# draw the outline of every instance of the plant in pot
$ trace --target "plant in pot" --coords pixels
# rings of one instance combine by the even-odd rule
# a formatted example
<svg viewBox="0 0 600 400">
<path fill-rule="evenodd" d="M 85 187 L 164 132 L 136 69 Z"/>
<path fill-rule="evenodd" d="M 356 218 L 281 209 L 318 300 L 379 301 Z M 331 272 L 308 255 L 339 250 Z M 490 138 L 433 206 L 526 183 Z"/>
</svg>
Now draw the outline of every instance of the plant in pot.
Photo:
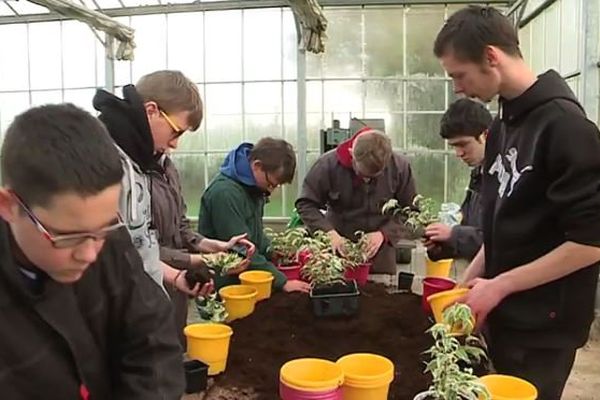
<svg viewBox="0 0 600 400">
<path fill-rule="evenodd" d="M 299 279 L 301 264 L 299 260 L 299 253 L 306 242 L 307 234 L 307 229 L 298 227 L 287 229 L 281 232 L 275 232 L 269 228 L 265 228 L 265 233 L 271 241 L 269 250 L 273 256 L 273 261 L 278 269 L 282 271 L 289 279 Z"/>
<path fill-rule="evenodd" d="M 425 373 L 432 373 L 432 383 L 428 390 L 417 395 L 413 400 L 490 400 L 491 396 L 486 386 L 482 384 L 470 366 L 474 362 L 478 363 L 487 358 L 484 350 L 480 347 L 481 341 L 476 336 L 472 335 L 473 328 L 473 320 L 470 308 L 464 304 L 456 303 L 443 311 L 443 322 L 435 324 L 428 331 L 433 336 L 434 344 L 424 353 L 432 358 L 426 364 Z M 457 326 L 466 334 L 462 338 L 456 334 Z"/>
<path fill-rule="evenodd" d="M 401 218 L 405 225 L 410 231 L 415 238 L 419 238 L 424 237 L 425 227 L 432 223 L 439 221 L 438 213 L 435 209 L 435 203 L 433 199 L 425 197 L 421 195 L 417 195 L 413 200 L 411 206 L 400 207 L 398 203 L 397 199 L 390 199 L 382 206 L 382 214 L 389 214 Z"/>
<path fill-rule="evenodd" d="M 355 232 L 356 241 L 346 240 L 344 246 L 344 254 L 343 256 L 346 261 L 346 265 L 345 278 L 349 280 L 355 279 L 360 286 L 366 284 L 371 264 L 366 250 L 368 246 L 368 238 L 362 230 Z"/>
<path fill-rule="evenodd" d="M 243 260 L 243 257 L 235 253 L 219 252 L 220 253 L 204 254 L 201 257 L 204 262 L 209 269 L 221 275 L 221 276 L 238 274 L 245 269 L 241 264 Z"/>
<path fill-rule="evenodd" d="M 217 293 L 213 293 L 205 297 L 200 297 L 196 298 L 196 305 L 198 313 L 200 318 L 200 322 L 209 323 L 221 323 L 225 322 L 226 318 L 228 317 L 228 313 L 225 308 L 224 301 L 217 300 Z"/>
<path fill-rule="evenodd" d="M 358 308 L 358 300 L 359 292 L 355 280 L 345 281 L 344 274 L 346 270 L 346 261 L 333 253 L 330 247 L 328 251 L 314 252 L 302 268 L 301 273 L 302 277 L 311 283 L 310 299 L 313 306 L 313 312 L 318 316 L 339 316 L 343 315 L 347 316 L 355 314 Z"/>
</svg>

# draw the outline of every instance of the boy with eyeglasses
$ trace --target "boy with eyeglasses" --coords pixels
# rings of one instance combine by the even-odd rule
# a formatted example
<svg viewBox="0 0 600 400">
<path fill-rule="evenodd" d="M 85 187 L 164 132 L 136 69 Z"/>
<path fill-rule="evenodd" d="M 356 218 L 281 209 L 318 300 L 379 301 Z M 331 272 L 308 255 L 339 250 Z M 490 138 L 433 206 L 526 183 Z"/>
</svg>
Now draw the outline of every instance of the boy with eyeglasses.
<svg viewBox="0 0 600 400">
<path fill-rule="evenodd" d="M 286 276 L 273 265 L 268 249 L 270 243 L 264 232 L 263 219 L 265 205 L 272 192 L 280 186 L 293 180 L 296 164 L 296 158 L 293 147 L 283 139 L 264 137 L 255 144 L 243 143 L 229 153 L 224 160 L 219 173 L 210 183 L 202 195 L 199 222 L 199 232 L 206 236 L 224 240 L 229 237 L 246 233 L 249 240 L 256 244 L 257 251 L 251 258 L 249 269 L 270 271 L 274 275 L 273 287 L 278 290 L 308 292 L 310 285 L 300 280 L 287 280 Z M 236 276 L 215 276 L 215 284 L 217 288 L 239 282 Z"/>
<path fill-rule="evenodd" d="M 119 200 L 123 170 L 119 154 L 102 124 L 88 113 L 71 105 L 49 105 L 31 109 L 16 117 L 5 133 L 1 156 L 2 186 L 0 190 L 0 306 L 0 392 L 3 398 L 21 400 L 44 398 L 50 400 L 77 399 L 179 399 L 183 389 L 183 372 L 180 349 L 173 326 L 170 304 L 159 288 L 144 271 L 142 262 L 119 215 Z"/>
<path fill-rule="evenodd" d="M 226 251 L 234 245 L 240 243 L 253 251 L 253 245 L 242 236 L 220 241 L 206 238 L 192 231 L 186 215 L 178 181 L 171 160 L 165 160 L 164 154 L 176 148 L 180 137 L 186 132 L 197 130 L 202 119 L 202 103 L 197 86 L 179 71 L 163 70 L 144 75 L 135 85 L 126 85 L 123 89 L 123 99 L 100 89 L 93 100 L 95 108 L 101 112 L 99 118 L 105 125 L 120 150 L 125 168 L 121 206 L 123 217 L 131 233 L 133 241 L 144 259 L 148 273 L 162 286 L 163 280 L 167 282 L 166 288 L 175 306 L 176 321 L 181 341 L 185 346 L 183 329 L 187 322 L 188 296 L 205 295 L 212 290 L 212 284 L 189 288 L 185 278 L 185 270 L 205 268 L 199 253 Z"/>
</svg>

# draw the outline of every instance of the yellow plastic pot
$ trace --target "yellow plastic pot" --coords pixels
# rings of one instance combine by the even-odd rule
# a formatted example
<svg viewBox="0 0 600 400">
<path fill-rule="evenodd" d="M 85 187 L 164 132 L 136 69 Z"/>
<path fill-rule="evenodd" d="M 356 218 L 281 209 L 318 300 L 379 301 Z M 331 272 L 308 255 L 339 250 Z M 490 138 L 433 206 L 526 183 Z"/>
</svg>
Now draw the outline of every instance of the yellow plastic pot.
<svg viewBox="0 0 600 400">
<path fill-rule="evenodd" d="M 226 321 L 228 322 L 248 316 L 254 311 L 258 293 L 255 287 L 240 285 L 232 285 L 224 287 L 219 290 L 219 295 L 224 301 L 224 305 L 228 315 Z"/>
<path fill-rule="evenodd" d="M 341 366 L 344 373 L 344 383 L 342 387 L 343 400 L 386 400 L 388 397 L 389 386 L 394 377 L 394 364 L 388 359 L 380 355 L 365 353 L 357 353 L 341 357 L 336 363 Z"/>
<path fill-rule="evenodd" d="M 451 266 L 452 268 L 453 259 L 446 259 L 435 261 L 433 261 L 426 257 L 426 277 L 435 277 L 448 278 L 450 274 Z"/>
<path fill-rule="evenodd" d="M 209 366 L 208 375 L 215 375 L 225 370 L 226 366 L 231 335 L 234 333 L 229 326 L 222 324 L 207 323 L 205 324 L 193 324 L 185 327 L 184 332 L 187 339 L 187 353 L 189 358 L 200 360 Z"/>
<path fill-rule="evenodd" d="M 274 278 L 271 272 L 254 270 L 252 271 L 246 271 L 239 275 L 239 278 L 242 284 L 256 288 L 258 293 L 256 301 L 267 299 L 271 296 L 272 281 L 275 279 Z"/>
<path fill-rule="evenodd" d="M 312 392 L 318 392 L 336 389 L 341 386 L 344 380 L 343 372 L 341 367 L 335 363 L 327 360 L 312 358 L 304 358 L 288 361 L 280 368 L 280 381 L 289 387 L 298 390 Z"/>
<path fill-rule="evenodd" d="M 491 400 L 536 400 L 538 396 L 538 391 L 534 385 L 523 379 L 506 375 L 493 374 L 481 377 L 480 380 L 487 388 L 491 396 Z"/>
<path fill-rule="evenodd" d="M 443 311 L 448 307 L 456 302 L 459 298 L 464 296 L 470 289 L 464 288 L 457 288 L 437 293 L 429 296 L 427 299 L 431 307 L 436 323 L 440 323 L 443 322 Z M 457 334 L 461 334 L 465 332 L 458 326 L 454 326 L 456 327 L 452 327 L 452 333 Z"/>
</svg>

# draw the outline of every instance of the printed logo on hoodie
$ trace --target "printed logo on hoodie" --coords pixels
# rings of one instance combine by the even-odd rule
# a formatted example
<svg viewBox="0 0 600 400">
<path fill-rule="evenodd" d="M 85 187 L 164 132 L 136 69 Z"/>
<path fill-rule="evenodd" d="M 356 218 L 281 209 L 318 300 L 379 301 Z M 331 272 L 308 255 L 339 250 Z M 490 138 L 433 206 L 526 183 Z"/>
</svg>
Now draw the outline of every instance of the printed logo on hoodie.
<svg viewBox="0 0 600 400">
<path fill-rule="evenodd" d="M 516 184 L 521 177 L 523 173 L 533 170 L 533 165 L 527 165 L 520 170 L 517 168 L 518 150 L 514 147 L 510 147 L 505 156 L 504 156 L 510 165 L 510 169 L 505 168 L 505 164 L 503 162 L 501 153 L 497 155 L 495 160 L 488 172 L 491 176 L 497 174 L 497 178 L 499 183 L 498 194 L 500 198 L 504 197 L 505 193 L 508 198 L 512 193 Z"/>
</svg>

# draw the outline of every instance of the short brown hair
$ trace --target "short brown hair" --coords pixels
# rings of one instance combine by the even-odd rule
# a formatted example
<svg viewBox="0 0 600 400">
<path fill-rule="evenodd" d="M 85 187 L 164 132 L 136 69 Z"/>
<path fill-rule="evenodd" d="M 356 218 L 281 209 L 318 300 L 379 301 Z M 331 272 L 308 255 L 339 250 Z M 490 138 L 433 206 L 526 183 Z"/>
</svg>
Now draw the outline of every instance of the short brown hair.
<svg viewBox="0 0 600 400">
<path fill-rule="evenodd" d="M 136 89 L 144 103 L 151 101 L 156 102 L 162 110 L 168 113 L 174 113 L 186 111 L 190 113 L 189 115 L 188 122 L 192 130 L 196 130 L 200 125 L 203 118 L 203 106 L 197 85 L 185 76 L 182 72 L 174 70 L 161 70 L 142 76 L 136 84 Z"/>
<path fill-rule="evenodd" d="M 519 41 L 517 32 L 511 21 L 495 8 L 484 6 L 469 6 L 454 13 L 445 23 L 436 38 L 434 45 L 434 53 L 437 58 L 441 58 L 451 50 L 459 60 L 479 63 L 483 60 L 486 46 L 495 46 L 510 56 L 523 58 L 519 46 Z"/>
<path fill-rule="evenodd" d="M 250 160 L 253 161 L 257 160 L 261 162 L 265 171 L 271 173 L 282 173 L 279 177 L 281 183 L 291 183 L 294 176 L 296 165 L 296 158 L 293 146 L 284 140 L 270 137 L 266 137 L 260 139 L 254 146 L 250 153 Z"/>
<path fill-rule="evenodd" d="M 373 130 L 367 130 L 357 136 L 353 144 L 352 153 L 353 158 L 360 166 L 365 168 L 367 173 L 375 174 L 383 170 L 391 158 L 392 152 L 392 146 L 390 138 L 381 131 Z"/>
</svg>

